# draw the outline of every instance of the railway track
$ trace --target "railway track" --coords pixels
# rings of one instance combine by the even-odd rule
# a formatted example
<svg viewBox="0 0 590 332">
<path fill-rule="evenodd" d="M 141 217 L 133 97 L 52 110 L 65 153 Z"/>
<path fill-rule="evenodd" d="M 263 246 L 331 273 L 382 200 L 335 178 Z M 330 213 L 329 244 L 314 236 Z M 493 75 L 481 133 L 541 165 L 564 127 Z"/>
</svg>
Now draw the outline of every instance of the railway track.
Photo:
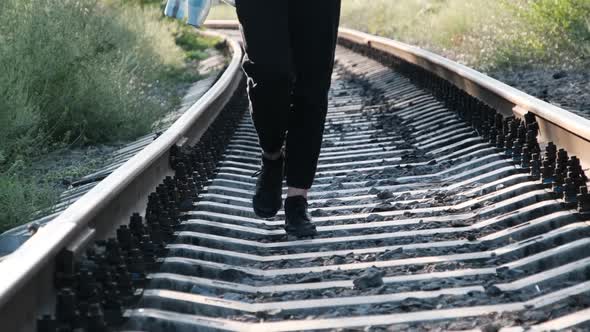
<svg viewBox="0 0 590 332">
<path fill-rule="evenodd" d="M 173 126 L 0 263 L 0 321 L 7 331 L 72 331 L 76 328 L 92 331 L 294 331 L 305 330 L 364 331 L 533 331 L 590 329 L 590 204 L 584 172 L 589 160 L 590 122 L 523 94 L 457 64 L 409 46 L 348 30 L 342 30 L 330 99 L 330 106 L 317 178 L 310 196 L 310 208 L 319 233 L 315 238 L 288 238 L 282 228 L 283 215 L 262 221 L 252 213 L 250 202 L 260 158 L 256 135 L 249 118 L 239 65 L 241 51 L 232 37 L 226 42 L 233 55 L 232 62 L 211 90 Z M 235 38 L 235 23 L 211 22 L 210 27 Z"/>
</svg>

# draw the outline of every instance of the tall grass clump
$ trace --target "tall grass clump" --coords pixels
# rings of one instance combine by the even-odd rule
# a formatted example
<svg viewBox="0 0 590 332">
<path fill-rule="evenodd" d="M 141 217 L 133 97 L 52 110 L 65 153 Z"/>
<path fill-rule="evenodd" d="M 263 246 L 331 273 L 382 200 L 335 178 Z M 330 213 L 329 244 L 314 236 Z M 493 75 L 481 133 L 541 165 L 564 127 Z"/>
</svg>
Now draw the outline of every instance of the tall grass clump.
<svg viewBox="0 0 590 332">
<path fill-rule="evenodd" d="M 55 142 L 72 142 L 87 143 L 106 142 L 133 137 L 148 130 L 151 124 L 162 112 L 160 105 L 146 96 L 148 83 L 164 76 L 166 72 L 183 65 L 183 53 L 174 42 L 173 32 L 160 18 L 158 9 L 147 9 L 143 11 L 127 6 L 108 5 L 97 0 L 4 0 L 0 14 L 0 99 L 2 103 L 2 132 L 9 136 L 0 147 L 4 156 L 8 159 L 25 150 L 27 145 L 35 146 L 34 142 L 26 142 L 29 136 L 43 147 Z"/>
<path fill-rule="evenodd" d="M 49 184 L 45 182 L 38 182 L 26 177 L 10 172 L 0 174 L 0 233 L 17 226 L 29 220 L 33 212 L 39 211 L 40 207 L 45 207 L 49 206 L 55 202 L 57 197 L 55 189 Z"/>
</svg>

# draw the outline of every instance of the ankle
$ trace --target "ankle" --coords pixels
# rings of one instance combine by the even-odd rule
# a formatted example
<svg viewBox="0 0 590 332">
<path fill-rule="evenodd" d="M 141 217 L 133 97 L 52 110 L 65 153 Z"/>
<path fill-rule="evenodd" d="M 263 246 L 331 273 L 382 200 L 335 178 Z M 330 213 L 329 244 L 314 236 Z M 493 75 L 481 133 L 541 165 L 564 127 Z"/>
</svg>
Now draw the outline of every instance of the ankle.
<svg viewBox="0 0 590 332">
<path fill-rule="evenodd" d="M 304 189 L 292 187 L 288 187 L 287 193 L 287 197 L 290 197 L 301 196 L 307 200 L 308 190 L 309 189 Z"/>
</svg>

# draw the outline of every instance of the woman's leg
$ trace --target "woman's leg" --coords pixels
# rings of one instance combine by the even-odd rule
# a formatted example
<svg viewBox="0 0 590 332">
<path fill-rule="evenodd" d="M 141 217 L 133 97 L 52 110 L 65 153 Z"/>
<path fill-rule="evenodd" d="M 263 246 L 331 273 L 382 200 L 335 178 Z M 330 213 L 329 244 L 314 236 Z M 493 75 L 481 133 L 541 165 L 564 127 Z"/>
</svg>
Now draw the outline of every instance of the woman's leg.
<svg viewBox="0 0 590 332">
<path fill-rule="evenodd" d="M 334 57 L 340 13 L 340 0 L 298 0 L 289 2 L 289 27 L 295 78 L 292 107 L 289 116 L 286 150 L 288 196 L 285 202 L 286 228 L 287 233 L 299 236 L 314 236 L 317 232 L 308 212 L 307 191 L 311 186 L 314 179 L 321 146 L 328 104 L 328 94 L 334 62 Z"/>
<path fill-rule="evenodd" d="M 259 217 L 268 218 L 274 216 L 281 207 L 282 201 L 281 197 L 284 174 L 284 160 L 281 150 L 284 144 L 287 127 L 288 114 L 291 102 L 292 73 L 288 18 L 288 0 L 238 0 L 236 4 L 237 12 L 241 25 L 246 54 L 243 63 L 243 68 L 247 76 L 247 85 L 252 119 L 257 132 L 263 156 L 261 171 L 259 172 L 252 203 L 254 211 Z"/>
<path fill-rule="evenodd" d="M 293 110 L 289 115 L 287 142 L 287 183 L 289 187 L 298 188 L 290 190 L 293 195 L 301 194 L 300 189 L 309 189 L 314 179 L 322 141 L 328 102 L 328 93 L 331 82 L 340 13 L 340 0 L 299 0 L 289 2 L 289 27 L 295 77 L 295 83 L 293 97 Z"/>
<path fill-rule="evenodd" d="M 287 126 L 288 113 L 291 101 L 292 71 L 288 19 L 288 1 L 284 0 L 237 0 L 236 5 L 237 13 L 241 26 L 246 54 L 243 61 L 243 69 L 247 76 L 247 86 L 250 103 L 252 119 L 258 134 L 261 148 L 266 154 L 275 154 L 280 151 L 284 143 Z"/>
</svg>

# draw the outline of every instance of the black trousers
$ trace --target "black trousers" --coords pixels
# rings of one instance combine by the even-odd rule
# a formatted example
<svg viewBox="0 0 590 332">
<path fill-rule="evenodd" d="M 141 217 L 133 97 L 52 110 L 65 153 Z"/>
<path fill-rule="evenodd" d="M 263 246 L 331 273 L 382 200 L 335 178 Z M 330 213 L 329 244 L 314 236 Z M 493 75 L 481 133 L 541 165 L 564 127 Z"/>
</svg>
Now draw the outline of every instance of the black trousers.
<svg viewBox="0 0 590 332">
<path fill-rule="evenodd" d="M 340 13 L 340 0 L 237 0 L 236 5 L 245 45 L 246 54 L 243 64 L 243 68 L 248 78 L 248 91 L 252 119 L 258 134 L 260 145 L 263 151 L 269 153 L 277 153 L 286 142 L 286 174 L 288 186 L 304 189 L 310 188 L 314 178 L 321 146 L 328 103 L 328 94 L 334 62 L 334 56 Z"/>
</svg>

